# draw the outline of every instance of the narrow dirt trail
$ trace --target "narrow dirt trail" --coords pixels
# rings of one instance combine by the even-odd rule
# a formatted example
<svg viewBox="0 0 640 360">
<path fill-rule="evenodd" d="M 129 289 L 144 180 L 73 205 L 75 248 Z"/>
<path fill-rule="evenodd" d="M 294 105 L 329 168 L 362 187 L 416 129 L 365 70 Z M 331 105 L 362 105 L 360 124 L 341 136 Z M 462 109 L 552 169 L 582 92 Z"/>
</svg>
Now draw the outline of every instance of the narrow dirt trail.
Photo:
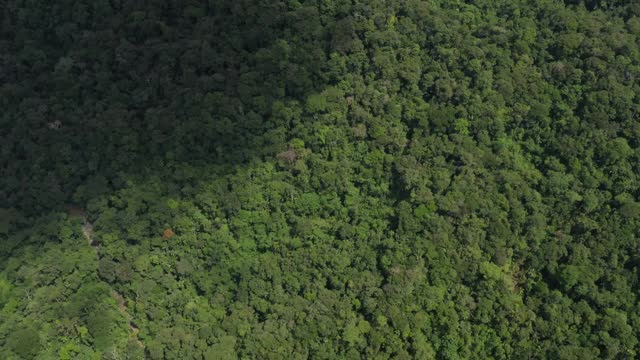
<svg viewBox="0 0 640 360">
<path fill-rule="evenodd" d="M 112 297 L 115 299 L 119 309 L 122 314 L 126 318 L 130 335 L 143 350 L 145 347 L 141 340 L 137 337 L 140 331 L 137 325 L 132 321 L 133 317 L 129 314 L 124 296 L 112 288 Z M 85 217 L 83 217 L 84 221 L 81 229 L 84 236 L 88 243 L 94 250 L 98 261 L 100 260 L 99 244 L 94 238 L 93 224 Z"/>
</svg>

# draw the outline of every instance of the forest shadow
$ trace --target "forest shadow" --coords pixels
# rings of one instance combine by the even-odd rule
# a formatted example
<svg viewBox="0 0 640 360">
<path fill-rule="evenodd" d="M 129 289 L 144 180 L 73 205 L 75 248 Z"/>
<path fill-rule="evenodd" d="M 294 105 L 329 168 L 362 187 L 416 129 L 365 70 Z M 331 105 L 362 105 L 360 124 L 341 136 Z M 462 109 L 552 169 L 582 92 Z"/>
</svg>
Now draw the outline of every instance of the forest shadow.
<svg viewBox="0 0 640 360">
<path fill-rule="evenodd" d="M 7 56 L 2 58 L 0 101 L 6 110 L 1 117 L 0 136 L 8 141 L 2 146 L 0 202 L 13 226 L 28 227 L 31 218 L 72 206 L 83 206 L 92 199 L 119 188 L 132 176 L 165 176 L 175 167 L 212 168 L 230 172 L 237 166 L 273 156 L 287 149 L 286 120 L 271 113 L 275 104 L 304 98 L 313 85 L 308 79 L 320 70 L 311 63 L 293 62 L 290 57 L 289 38 L 305 22 L 304 11 L 288 12 L 283 3 L 252 0 L 203 2 L 169 2 L 152 6 L 143 2 L 84 3 L 75 7 L 59 7 L 43 3 L 11 4 L 4 16 L 6 25 L 2 30 L 0 47 Z M 34 15 L 29 19 L 20 18 L 20 11 Z"/>
</svg>

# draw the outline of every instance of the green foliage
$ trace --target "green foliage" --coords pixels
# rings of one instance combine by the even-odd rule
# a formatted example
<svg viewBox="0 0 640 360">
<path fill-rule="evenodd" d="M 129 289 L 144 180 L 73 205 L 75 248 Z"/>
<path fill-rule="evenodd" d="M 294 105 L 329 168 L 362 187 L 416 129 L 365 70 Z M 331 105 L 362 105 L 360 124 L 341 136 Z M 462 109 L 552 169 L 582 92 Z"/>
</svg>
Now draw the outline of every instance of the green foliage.
<svg viewBox="0 0 640 360">
<path fill-rule="evenodd" d="M 630 1 L 280 1 L 242 1 L 193 2 L 78 1 L 72 4 L 36 1 L 8 1 L 0 17 L 0 165 L 0 359 L 124 359 L 542 359 L 637 358 L 640 353 L 639 265 L 640 181 L 638 177 L 640 92 L 640 5 Z"/>
<path fill-rule="evenodd" d="M 29 359 L 33 358 L 39 352 L 41 345 L 38 332 L 34 329 L 30 327 L 22 327 L 16 329 L 11 333 L 6 341 L 7 347 L 22 358 Z"/>
</svg>

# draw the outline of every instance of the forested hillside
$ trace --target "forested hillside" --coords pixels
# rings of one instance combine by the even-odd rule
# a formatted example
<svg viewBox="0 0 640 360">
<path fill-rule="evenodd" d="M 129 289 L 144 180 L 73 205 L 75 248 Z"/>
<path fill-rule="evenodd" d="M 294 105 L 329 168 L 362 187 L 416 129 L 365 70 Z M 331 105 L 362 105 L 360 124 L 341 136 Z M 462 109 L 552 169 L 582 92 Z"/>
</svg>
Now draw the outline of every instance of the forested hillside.
<svg viewBox="0 0 640 360">
<path fill-rule="evenodd" d="M 430 0 L 147 0 L 6 0 L 0 7 L 0 359 L 631 359 L 640 357 L 640 2 L 619 0 Z"/>
</svg>

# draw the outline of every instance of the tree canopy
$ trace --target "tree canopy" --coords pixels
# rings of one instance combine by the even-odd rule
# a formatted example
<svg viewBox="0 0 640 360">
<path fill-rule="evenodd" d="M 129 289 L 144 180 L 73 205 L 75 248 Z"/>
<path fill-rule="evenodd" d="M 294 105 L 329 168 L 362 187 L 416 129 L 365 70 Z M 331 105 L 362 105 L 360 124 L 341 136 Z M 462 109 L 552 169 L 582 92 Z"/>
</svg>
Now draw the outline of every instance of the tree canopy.
<svg viewBox="0 0 640 360">
<path fill-rule="evenodd" d="M 330 0 L 21 1 L 7 1 L 0 16 L 0 349 L 1 359 L 629 359 L 640 355 L 640 2 L 621 0 L 476 0 Z"/>
</svg>

